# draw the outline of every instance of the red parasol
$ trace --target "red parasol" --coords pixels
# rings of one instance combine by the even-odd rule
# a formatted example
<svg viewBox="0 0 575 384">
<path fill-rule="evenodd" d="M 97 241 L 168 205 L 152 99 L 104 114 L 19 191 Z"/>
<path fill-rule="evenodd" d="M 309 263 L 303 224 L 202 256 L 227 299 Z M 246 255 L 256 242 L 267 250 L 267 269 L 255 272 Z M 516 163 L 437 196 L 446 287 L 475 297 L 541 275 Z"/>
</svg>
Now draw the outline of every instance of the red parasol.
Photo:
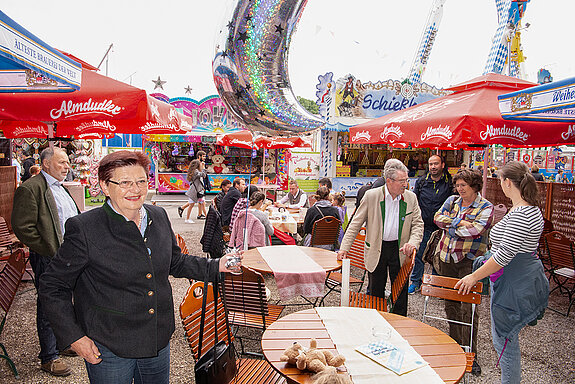
<svg viewBox="0 0 575 384">
<path fill-rule="evenodd" d="M 568 123 L 545 123 L 522 121 L 508 121 L 503 119 L 499 110 L 498 95 L 531 87 L 534 83 L 502 75 L 491 73 L 449 88 L 453 93 L 382 117 L 350 128 L 350 141 L 355 144 L 366 143 L 384 143 L 402 147 L 427 147 L 452 149 L 469 147 L 477 144 L 484 145 L 498 144 L 510 147 L 534 147 L 575 143 L 575 134 L 570 134 L 571 130 Z"/>
<path fill-rule="evenodd" d="M 307 147 L 311 147 L 310 143 L 300 137 L 273 137 L 259 136 L 254 139 L 252 133 L 247 130 L 226 134 L 218 137 L 217 141 L 217 145 L 239 147 L 241 148 L 252 149 L 252 145 L 256 149 L 262 148 L 269 149 L 298 148 Z"/>
<path fill-rule="evenodd" d="M 83 68 L 81 90 L 69 93 L 26 93 L 0 94 L 0 125 L 6 137 L 46 137 L 48 133 L 48 123 L 55 123 L 57 136 L 79 136 L 85 134 L 137 133 L 177 133 L 182 130 L 180 126 L 181 118 L 174 107 L 147 95 L 145 91 Z"/>
</svg>

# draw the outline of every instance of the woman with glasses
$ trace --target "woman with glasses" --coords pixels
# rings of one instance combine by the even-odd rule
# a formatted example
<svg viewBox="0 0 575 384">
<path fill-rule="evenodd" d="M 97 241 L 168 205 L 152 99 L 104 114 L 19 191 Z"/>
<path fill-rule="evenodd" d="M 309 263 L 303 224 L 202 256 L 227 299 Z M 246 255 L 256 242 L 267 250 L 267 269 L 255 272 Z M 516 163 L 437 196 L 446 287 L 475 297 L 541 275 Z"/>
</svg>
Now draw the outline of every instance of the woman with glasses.
<svg viewBox="0 0 575 384">
<path fill-rule="evenodd" d="M 482 176 L 478 171 L 469 169 L 461 169 L 453 178 L 453 183 L 459 195 L 454 195 L 448 198 L 434 217 L 434 221 L 443 232 L 438 247 L 439 259 L 434 267 L 440 275 L 455 278 L 461 278 L 471 273 L 474 259 L 478 256 L 483 255 L 487 248 L 487 231 L 493 222 L 493 204 L 481 196 L 479 192 L 483 186 Z M 471 304 L 445 300 L 445 309 L 447 317 L 452 320 L 471 323 Z M 470 327 L 450 322 L 450 336 L 461 345 L 470 345 Z M 481 374 L 481 369 L 477 361 L 477 334 L 479 314 L 476 309 L 474 317 L 474 331 L 472 337 L 472 351 L 476 356 L 471 372 L 476 375 Z"/>
<path fill-rule="evenodd" d="M 225 266 L 226 258 L 209 260 L 205 258 L 182 254 L 178 246 L 166 212 L 160 207 L 144 204 L 147 194 L 149 160 L 142 152 L 118 151 L 104 157 L 100 162 L 98 173 L 100 186 L 107 199 L 103 206 L 68 219 L 63 243 L 44 274 L 40 284 L 39 296 L 59 345 L 71 347 L 85 362 L 90 383 L 169 383 L 170 341 L 174 328 L 173 298 L 168 276 L 215 280 L 219 271 L 229 271 Z"/>
</svg>

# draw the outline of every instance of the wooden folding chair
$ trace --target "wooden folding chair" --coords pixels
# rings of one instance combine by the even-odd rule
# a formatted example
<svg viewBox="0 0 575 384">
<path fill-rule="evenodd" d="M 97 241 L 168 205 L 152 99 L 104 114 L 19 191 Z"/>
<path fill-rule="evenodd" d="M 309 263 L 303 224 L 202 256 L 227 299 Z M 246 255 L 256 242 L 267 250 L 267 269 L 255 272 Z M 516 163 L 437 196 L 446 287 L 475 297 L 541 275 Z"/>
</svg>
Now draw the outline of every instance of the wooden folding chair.
<svg viewBox="0 0 575 384">
<path fill-rule="evenodd" d="M 357 292 L 361 291 L 367 274 L 364 262 L 365 243 L 366 233 L 366 228 L 362 227 L 359 231 L 346 256 L 350 261 L 350 266 L 359 270 L 361 277 L 357 278 L 350 276 L 350 285 L 358 285 Z M 324 299 L 333 291 L 340 292 L 342 280 L 342 276 L 341 272 L 335 271 L 330 271 L 326 278 L 325 285 L 328 290 L 322 298 L 319 305 L 323 305 Z"/>
<path fill-rule="evenodd" d="M 26 262 L 25 251 L 22 249 L 17 249 L 16 251 L 12 252 L 0 274 L 0 307 L 2 314 L 2 319 L 0 323 L 0 335 L 2 334 L 6 321 L 7 315 L 17 291 L 26 267 Z M 5 347 L 1 342 L 0 347 L 2 351 L 0 358 L 5 359 L 17 379 L 19 376 L 14 363 L 9 356 Z"/>
<path fill-rule="evenodd" d="M 236 275 L 227 272 L 222 286 L 225 291 L 224 299 L 228 314 L 229 321 L 232 326 L 241 327 L 254 328 L 263 331 L 270 325 L 279 318 L 279 317 L 285 306 L 280 305 L 268 304 L 266 294 L 265 283 L 262 275 L 254 270 L 242 266 L 242 274 Z M 242 354 L 246 354 L 241 336 L 237 337 L 240 342 Z"/>
<path fill-rule="evenodd" d="M 189 288 L 180 305 L 180 314 L 186 338 L 191 348 L 193 357 L 195 361 L 212 347 L 214 343 L 215 322 L 217 321 L 218 335 L 218 342 L 224 340 L 227 342 L 228 338 L 227 336 L 230 331 L 226 321 L 226 315 L 223 304 L 219 296 L 217 301 L 218 315 L 217 320 L 214 317 L 214 299 L 210 283 L 207 296 L 204 330 L 204 336 L 202 344 L 202 351 L 199 351 L 199 334 L 203 295 L 204 282 L 195 282 Z M 265 360 L 237 358 L 236 362 L 238 370 L 233 382 L 235 383 L 256 384 L 282 384 L 286 382 L 284 378 Z M 219 331 L 224 329 L 224 333 Z"/>
<path fill-rule="evenodd" d="M 391 294 L 387 299 L 373 296 L 365 293 L 357 292 L 350 292 L 349 296 L 350 298 L 349 305 L 353 307 L 370 308 L 385 312 L 394 310 L 392 309 L 400 294 L 407 284 L 410 275 L 414 265 L 416 250 L 414 250 L 412 256 L 406 260 L 400 269 L 396 278 L 392 285 Z"/>
<path fill-rule="evenodd" d="M 550 233 L 554 231 L 553 223 L 549 220 L 544 218 L 544 225 L 542 233 L 539 240 L 537 252 L 539 257 L 542 262 L 544 269 L 546 273 L 550 273 L 550 269 L 551 267 L 545 241 L 545 236 Z"/>
<path fill-rule="evenodd" d="M 474 315 L 476 308 L 481 302 L 481 293 L 484 285 L 480 282 L 474 285 L 469 293 L 465 295 L 459 294 L 457 290 L 453 288 L 460 279 L 443 276 L 424 274 L 421 290 L 422 295 L 426 296 L 425 299 L 423 315 L 423 322 L 425 323 L 426 318 L 432 318 L 462 325 L 470 326 L 471 329 L 470 334 L 469 346 L 463 345 L 461 347 L 465 350 L 467 362 L 466 367 L 466 372 L 471 372 L 472 367 L 475 356 L 472 352 L 474 321 Z M 427 315 L 428 302 L 430 297 L 434 297 L 449 300 L 458 301 L 472 304 L 471 319 L 470 323 L 448 319 L 443 317 Z M 467 377 L 464 378 L 467 382 Z"/>
<path fill-rule="evenodd" d="M 11 233 L 6 222 L 4 218 L 0 216 L 0 248 L 3 248 L 0 252 L 0 260 L 4 261 L 8 259 L 16 248 L 24 247 L 24 246 L 13 233 Z"/>
<path fill-rule="evenodd" d="M 560 293 L 566 292 L 569 299 L 569 304 L 567 312 L 563 313 L 550 307 L 548 308 L 563 315 L 568 316 L 572 305 L 575 301 L 575 256 L 574 243 L 564 235 L 556 231 L 546 234 L 545 239 L 550 266 L 549 271 L 551 280 L 555 281 L 556 285 L 549 293 L 559 289 Z M 569 288 L 569 283 L 572 286 Z"/>
<path fill-rule="evenodd" d="M 341 221 L 333 216 L 326 216 L 321 219 L 313 223 L 310 245 L 312 247 L 319 245 L 326 245 L 333 246 L 337 243 Z"/>
</svg>

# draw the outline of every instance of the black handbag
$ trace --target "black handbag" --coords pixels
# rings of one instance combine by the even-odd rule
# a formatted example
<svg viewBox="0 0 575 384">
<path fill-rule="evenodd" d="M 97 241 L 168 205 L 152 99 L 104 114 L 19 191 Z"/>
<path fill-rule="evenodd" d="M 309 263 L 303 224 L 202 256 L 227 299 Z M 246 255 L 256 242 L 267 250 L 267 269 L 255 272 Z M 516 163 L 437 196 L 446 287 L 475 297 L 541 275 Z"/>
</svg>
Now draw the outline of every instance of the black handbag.
<svg viewBox="0 0 575 384">
<path fill-rule="evenodd" d="M 437 253 L 436 251 L 439 242 L 442 236 L 443 230 L 439 229 L 432 233 L 426 245 L 426 247 L 422 255 L 422 261 L 429 264 L 434 265 L 434 260 Z"/>
<path fill-rule="evenodd" d="M 203 180 L 204 187 L 206 191 L 211 191 L 211 184 L 209 180 L 209 177 L 206 175 Z"/>
<path fill-rule="evenodd" d="M 205 354 L 200 356 L 195 365 L 195 384 L 226 384 L 231 382 L 237 373 L 237 368 L 235 358 L 235 349 L 231 339 L 227 317 L 226 315 L 227 340 L 228 344 L 223 340 L 218 343 L 218 332 L 217 321 L 214 321 L 214 347 L 210 348 Z M 200 321 L 199 340 L 198 355 L 202 350 L 202 343 L 203 341 L 208 284 L 206 280 L 204 283 L 204 292 L 202 306 L 202 312 Z M 214 319 L 218 319 L 217 310 L 218 286 L 218 277 L 213 284 L 214 302 Z"/>
</svg>

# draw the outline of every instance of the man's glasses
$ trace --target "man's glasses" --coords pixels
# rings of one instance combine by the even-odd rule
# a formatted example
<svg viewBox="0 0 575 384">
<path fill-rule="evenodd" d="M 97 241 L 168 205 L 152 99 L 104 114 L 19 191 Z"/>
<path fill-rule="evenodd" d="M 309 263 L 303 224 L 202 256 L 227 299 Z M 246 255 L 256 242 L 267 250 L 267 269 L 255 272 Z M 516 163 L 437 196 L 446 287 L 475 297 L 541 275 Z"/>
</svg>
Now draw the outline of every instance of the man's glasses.
<svg viewBox="0 0 575 384">
<path fill-rule="evenodd" d="M 135 181 L 128 180 L 117 182 L 112 180 L 108 180 L 109 182 L 119 186 L 121 189 L 125 189 L 126 190 L 131 189 L 134 185 L 134 184 L 140 189 L 148 188 L 147 187 L 148 183 L 148 179 L 143 179 L 133 182 Z"/>
<path fill-rule="evenodd" d="M 391 179 L 394 181 L 401 184 L 406 184 L 408 183 L 408 179 Z"/>
</svg>

